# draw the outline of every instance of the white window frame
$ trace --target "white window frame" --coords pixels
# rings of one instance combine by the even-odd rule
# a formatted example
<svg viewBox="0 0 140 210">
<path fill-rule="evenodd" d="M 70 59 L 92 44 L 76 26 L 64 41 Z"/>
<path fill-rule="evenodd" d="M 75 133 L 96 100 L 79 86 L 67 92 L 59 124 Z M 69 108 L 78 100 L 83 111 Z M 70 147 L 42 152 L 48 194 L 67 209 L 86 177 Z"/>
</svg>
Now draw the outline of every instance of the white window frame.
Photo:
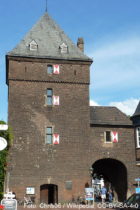
<svg viewBox="0 0 140 210">
<path fill-rule="evenodd" d="M 53 135 L 54 131 L 53 130 L 53 126 L 47 126 L 45 129 L 45 144 L 50 145 L 54 144 L 53 143 Z M 50 144 L 47 140 L 47 136 L 50 135 L 51 137 L 51 141 Z M 52 132 L 50 133 L 47 132 L 47 128 L 51 128 Z"/>
<path fill-rule="evenodd" d="M 111 132 L 112 131 L 108 130 L 104 132 L 104 137 L 105 143 L 112 143 L 112 141 Z M 106 136 L 107 138 L 106 133 L 106 132 L 110 132 L 110 139 L 111 141 L 106 141 Z"/>
<path fill-rule="evenodd" d="M 137 127 L 136 130 L 136 138 L 137 148 L 140 148 L 140 127 Z"/>
<path fill-rule="evenodd" d="M 53 90 L 52 88 L 47 88 L 46 91 L 46 95 L 45 104 L 48 106 L 53 106 Z M 51 98 L 51 104 L 48 103 L 49 100 L 47 99 Z M 52 94 L 48 94 L 49 89 L 52 93 Z"/>
</svg>

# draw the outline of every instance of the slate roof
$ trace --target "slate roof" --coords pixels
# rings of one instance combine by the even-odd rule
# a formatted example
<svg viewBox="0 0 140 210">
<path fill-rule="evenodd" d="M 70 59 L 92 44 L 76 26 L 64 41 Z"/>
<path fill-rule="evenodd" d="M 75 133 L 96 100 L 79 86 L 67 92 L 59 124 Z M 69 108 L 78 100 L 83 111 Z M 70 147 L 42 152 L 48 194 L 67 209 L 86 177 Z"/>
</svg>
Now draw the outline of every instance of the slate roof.
<svg viewBox="0 0 140 210">
<path fill-rule="evenodd" d="M 125 126 L 132 125 L 132 123 L 129 117 L 128 118 L 125 114 L 115 107 L 101 106 L 93 106 L 91 107 L 90 108 L 90 123 L 96 125 L 112 125 L 117 126 L 115 125 L 122 126 L 120 125 Z"/>
<path fill-rule="evenodd" d="M 84 55 L 84 53 L 75 45 L 73 43 L 64 32 L 64 31 L 60 29 L 60 28 L 46 12 L 40 19 L 26 35 L 21 41 L 13 50 L 8 53 L 8 55 L 17 56 L 27 57 L 48 58 L 64 59 L 73 60 L 80 60 L 93 61 L 88 56 Z M 68 47 L 68 53 L 61 53 L 59 47 L 59 46 L 63 44 L 64 42 Z M 33 50 L 30 50 L 29 45 L 33 40 L 37 43 L 38 47 L 37 51 Z"/>
<path fill-rule="evenodd" d="M 135 111 L 135 112 L 132 117 L 139 116 L 140 116 L 140 100 L 139 103 Z"/>
</svg>

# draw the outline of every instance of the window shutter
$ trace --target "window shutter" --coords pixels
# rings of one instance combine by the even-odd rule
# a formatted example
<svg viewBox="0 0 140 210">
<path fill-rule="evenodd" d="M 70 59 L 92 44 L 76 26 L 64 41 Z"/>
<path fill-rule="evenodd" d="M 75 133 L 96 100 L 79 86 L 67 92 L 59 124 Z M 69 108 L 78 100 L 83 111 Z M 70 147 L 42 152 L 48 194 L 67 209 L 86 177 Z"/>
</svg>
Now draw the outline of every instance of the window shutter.
<svg viewBox="0 0 140 210">
<path fill-rule="evenodd" d="M 59 65 L 53 65 L 53 73 L 55 74 L 59 74 L 60 72 L 60 70 Z"/>
<path fill-rule="evenodd" d="M 60 141 L 59 137 L 59 134 L 53 134 L 53 144 L 59 144 L 59 139 Z"/>
<path fill-rule="evenodd" d="M 53 105 L 60 105 L 60 103 L 59 96 L 53 96 Z"/>
<path fill-rule="evenodd" d="M 118 132 L 114 131 L 111 132 L 112 141 L 113 143 L 117 143 L 118 141 Z"/>
</svg>

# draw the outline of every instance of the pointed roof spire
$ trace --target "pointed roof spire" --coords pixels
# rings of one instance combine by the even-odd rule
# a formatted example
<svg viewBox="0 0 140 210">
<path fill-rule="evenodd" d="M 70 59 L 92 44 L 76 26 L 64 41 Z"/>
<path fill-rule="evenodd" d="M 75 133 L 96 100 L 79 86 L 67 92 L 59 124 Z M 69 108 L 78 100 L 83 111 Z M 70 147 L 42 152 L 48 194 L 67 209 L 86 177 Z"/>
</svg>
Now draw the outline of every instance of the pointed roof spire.
<svg viewBox="0 0 140 210">
<path fill-rule="evenodd" d="M 134 114 L 133 113 L 133 117 L 136 116 L 140 116 L 140 100 Z"/>
<path fill-rule="evenodd" d="M 69 38 L 64 32 L 54 21 L 48 14 L 49 13 L 45 13 L 40 19 L 26 35 L 21 41 L 12 51 L 8 53 L 8 55 L 15 56 L 29 57 L 44 58 L 60 59 L 75 60 L 81 60 L 88 61 L 92 62 L 92 59 L 91 59 L 82 52 Z"/>
<path fill-rule="evenodd" d="M 140 100 L 134 114 L 132 115 L 131 119 L 132 121 L 134 126 L 136 127 L 140 126 Z"/>
</svg>

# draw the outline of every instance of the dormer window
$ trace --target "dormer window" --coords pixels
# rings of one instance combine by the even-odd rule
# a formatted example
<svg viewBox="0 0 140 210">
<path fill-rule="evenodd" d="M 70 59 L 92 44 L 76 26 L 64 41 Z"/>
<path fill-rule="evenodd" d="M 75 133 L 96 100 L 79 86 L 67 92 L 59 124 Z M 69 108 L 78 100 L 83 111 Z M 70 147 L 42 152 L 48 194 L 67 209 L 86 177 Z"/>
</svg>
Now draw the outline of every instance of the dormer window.
<svg viewBox="0 0 140 210">
<path fill-rule="evenodd" d="M 60 45 L 60 52 L 64 54 L 67 53 L 68 53 L 68 46 L 64 43 Z"/>
<path fill-rule="evenodd" d="M 37 43 L 33 40 L 32 40 L 29 45 L 30 50 L 33 51 L 37 51 L 38 47 Z"/>
</svg>

